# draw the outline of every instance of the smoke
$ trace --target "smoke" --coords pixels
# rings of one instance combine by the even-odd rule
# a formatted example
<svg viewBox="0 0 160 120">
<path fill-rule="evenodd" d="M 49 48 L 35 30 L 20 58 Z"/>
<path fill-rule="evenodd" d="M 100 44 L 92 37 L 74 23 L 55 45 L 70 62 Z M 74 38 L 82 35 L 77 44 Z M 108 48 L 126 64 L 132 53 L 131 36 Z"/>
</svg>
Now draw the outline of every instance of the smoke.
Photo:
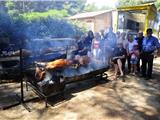
<svg viewBox="0 0 160 120">
<path fill-rule="evenodd" d="M 57 41 L 54 43 L 52 39 L 55 38 L 75 38 L 76 36 L 80 36 L 82 33 L 79 28 L 68 21 L 67 21 L 63 19 L 51 18 L 51 17 L 40 19 L 35 20 L 31 21 L 27 21 L 23 19 L 20 18 L 15 20 L 10 17 L 7 13 L 0 13 L 0 31 L 7 34 L 10 40 L 10 43 L 15 45 L 17 48 L 21 47 L 26 49 L 34 50 L 38 51 L 39 49 L 47 47 L 63 47 L 63 45 L 71 44 L 70 41 L 60 40 L 62 41 Z"/>
<path fill-rule="evenodd" d="M 50 37 L 51 38 L 57 38 L 72 37 L 76 36 L 77 33 L 76 28 L 75 26 L 74 26 L 70 23 L 64 20 L 57 19 L 53 18 L 46 18 L 48 19 L 35 20 L 28 24 L 26 30 L 25 28 L 27 38 L 31 39 L 40 38 Z"/>
<path fill-rule="evenodd" d="M 83 32 L 76 26 L 72 24 L 64 19 L 59 19 L 51 17 L 45 18 L 36 19 L 31 21 L 28 21 L 21 18 L 15 20 L 11 18 L 6 14 L 1 16 L 0 17 L 0 26 L 9 36 L 11 41 L 17 45 L 17 49 L 19 47 L 30 50 L 35 58 L 30 61 L 34 61 L 38 59 L 44 61 L 53 60 L 51 59 L 56 58 L 60 55 L 57 52 L 61 54 L 65 54 L 66 50 L 68 50 L 70 46 L 75 45 L 75 40 L 57 39 L 55 38 L 74 38 L 77 36 L 81 36 Z M 79 69 L 68 68 L 63 71 L 63 74 L 67 76 L 74 76 L 84 74 L 107 66 L 108 65 L 102 63 L 98 63 L 94 61 L 91 61 L 87 66 L 83 66 L 78 68 Z M 51 50 L 53 54 L 50 56 L 45 56 L 44 57 L 45 53 L 49 53 Z M 24 60 L 28 61 L 28 58 Z M 59 50 L 58 49 L 60 50 L 55 52 L 55 50 Z M 63 52 L 61 53 L 61 49 Z"/>
</svg>

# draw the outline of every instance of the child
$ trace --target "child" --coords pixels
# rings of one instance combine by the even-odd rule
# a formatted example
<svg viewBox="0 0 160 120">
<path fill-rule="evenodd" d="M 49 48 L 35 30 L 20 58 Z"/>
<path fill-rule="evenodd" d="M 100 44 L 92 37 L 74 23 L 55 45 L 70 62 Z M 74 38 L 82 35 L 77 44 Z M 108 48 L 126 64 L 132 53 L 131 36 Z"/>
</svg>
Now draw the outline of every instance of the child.
<svg viewBox="0 0 160 120">
<path fill-rule="evenodd" d="M 139 45 L 135 45 L 134 44 L 133 49 L 130 54 L 131 54 L 131 61 L 130 59 L 131 67 L 131 72 L 134 74 L 136 74 L 137 70 L 137 64 L 139 57 L 140 51 L 139 53 L 138 46 Z"/>
<path fill-rule="evenodd" d="M 93 60 L 98 62 L 99 60 L 99 63 L 102 59 L 102 52 L 100 46 L 100 40 L 95 38 L 93 40 L 91 52 L 91 57 L 92 55 Z"/>
</svg>

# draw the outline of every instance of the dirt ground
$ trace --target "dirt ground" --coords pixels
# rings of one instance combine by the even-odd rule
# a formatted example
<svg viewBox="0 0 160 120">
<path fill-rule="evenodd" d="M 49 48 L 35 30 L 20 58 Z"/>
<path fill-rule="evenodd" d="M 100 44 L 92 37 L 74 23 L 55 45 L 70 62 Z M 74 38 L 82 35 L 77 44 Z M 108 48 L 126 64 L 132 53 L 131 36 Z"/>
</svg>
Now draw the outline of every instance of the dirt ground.
<svg viewBox="0 0 160 120">
<path fill-rule="evenodd" d="M 58 103 L 55 99 L 56 97 L 50 99 L 52 106 L 47 107 L 49 108 L 45 108 L 45 105 L 43 101 L 38 99 L 33 101 L 27 102 L 27 106 L 32 110 L 29 112 L 21 105 L 16 106 L 6 110 L 0 110 L 0 120 L 160 120 L 160 62 L 160 58 L 156 58 L 154 62 L 154 78 L 148 81 L 143 78 L 138 78 L 140 77 L 130 75 L 126 75 L 124 83 L 120 78 L 116 81 L 112 81 L 112 80 L 108 82 L 103 80 L 95 81 L 97 80 L 90 80 L 68 85 L 65 92 L 65 100 L 60 100 Z M 15 83 L 8 84 L 0 84 L 0 97 L 1 97 L 10 93 L 16 93 L 20 94 L 20 88 L 19 90 L 20 85 Z M 24 89 L 25 93 L 25 98 L 29 96 L 32 97 L 36 96 L 31 91 L 27 92 Z M 111 72 L 108 72 L 109 76 L 112 76 Z"/>
</svg>

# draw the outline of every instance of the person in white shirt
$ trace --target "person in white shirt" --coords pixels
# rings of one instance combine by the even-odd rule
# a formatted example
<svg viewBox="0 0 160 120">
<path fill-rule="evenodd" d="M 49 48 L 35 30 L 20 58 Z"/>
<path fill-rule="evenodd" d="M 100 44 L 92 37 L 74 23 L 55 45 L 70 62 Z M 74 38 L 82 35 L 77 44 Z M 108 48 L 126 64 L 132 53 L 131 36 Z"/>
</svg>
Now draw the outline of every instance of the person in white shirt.
<svg viewBox="0 0 160 120">
<path fill-rule="evenodd" d="M 97 61 L 102 60 L 102 51 L 100 47 L 100 39 L 98 35 L 95 36 L 98 36 L 94 38 L 93 41 L 91 50 L 92 58 Z"/>
<path fill-rule="evenodd" d="M 137 41 L 132 38 L 134 37 L 130 34 L 128 34 L 127 37 L 128 41 L 127 48 L 127 59 L 128 69 L 128 73 L 132 72 L 131 71 L 131 65 L 130 61 L 132 52 L 135 45 L 138 45 Z"/>
</svg>

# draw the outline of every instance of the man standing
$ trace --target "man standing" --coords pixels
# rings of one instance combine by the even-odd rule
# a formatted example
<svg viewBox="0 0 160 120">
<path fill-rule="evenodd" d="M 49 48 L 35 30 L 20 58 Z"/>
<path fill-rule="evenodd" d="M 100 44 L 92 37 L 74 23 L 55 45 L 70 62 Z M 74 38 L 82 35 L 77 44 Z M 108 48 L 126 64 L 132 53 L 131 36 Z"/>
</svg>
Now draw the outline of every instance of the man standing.
<svg viewBox="0 0 160 120">
<path fill-rule="evenodd" d="M 145 79 L 150 79 L 152 77 L 153 61 L 154 55 L 154 51 L 158 48 L 160 48 L 160 43 L 159 43 L 157 38 L 153 36 L 152 37 L 152 33 L 153 33 L 151 28 L 148 28 L 146 32 L 147 32 L 147 36 L 143 39 L 142 46 L 142 76 L 145 77 L 147 78 Z"/>
<path fill-rule="evenodd" d="M 140 65 L 140 61 L 142 58 L 141 59 L 142 47 L 142 43 L 144 38 L 143 33 L 141 30 L 139 33 L 138 31 L 138 34 L 136 38 L 135 38 L 137 41 L 139 49 L 140 54 L 137 64 L 137 71 L 140 72 L 141 71 L 140 68 L 141 68 Z"/>
</svg>

